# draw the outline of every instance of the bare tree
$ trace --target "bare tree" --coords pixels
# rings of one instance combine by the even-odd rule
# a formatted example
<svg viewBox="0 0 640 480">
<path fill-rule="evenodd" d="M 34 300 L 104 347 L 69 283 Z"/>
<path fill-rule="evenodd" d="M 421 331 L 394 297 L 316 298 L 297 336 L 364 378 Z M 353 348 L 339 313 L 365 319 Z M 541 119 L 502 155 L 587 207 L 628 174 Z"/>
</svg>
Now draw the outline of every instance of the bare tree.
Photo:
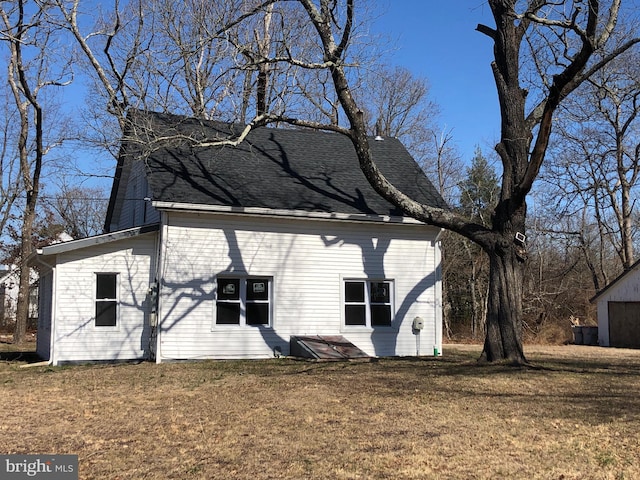
<svg viewBox="0 0 640 480">
<path fill-rule="evenodd" d="M 1 109 L 0 118 L 1 123 L 0 130 L 1 139 L 0 145 L 0 237 L 4 238 L 6 234 L 6 227 L 12 217 L 14 211 L 14 207 L 18 198 L 22 191 L 22 184 L 20 174 L 19 156 L 17 149 L 17 143 L 13 140 L 18 137 L 18 112 L 12 107 L 14 103 L 11 97 L 12 93 L 2 88 L 4 94 L 0 108 Z M 8 83 L 2 85 L 8 86 Z"/>
<path fill-rule="evenodd" d="M 545 157 L 554 121 L 554 115 L 562 101 L 606 64 L 639 41 L 635 38 L 622 42 L 607 51 L 620 11 L 620 0 L 614 0 L 605 5 L 600 0 L 588 0 L 585 9 L 580 3 L 564 2 L 488 0 L 496 26 L 479 25 L 477 29 L 493 41 L 494 51 L 493 71 L 500 104 L 502 124 L 501 139 L 496 148 L 502 163 L 503 170 L 501 194 L 490 225 L 475 222 L 455 212 L 422 205 L 403 194 L 382 175 L 372 159 L 367 136 L 367 127 L 362 110 L 352 94 L 344 60 L 345 50 L 349 43 L 355 8 L 355 0 L 347 0 L 343 3 L 329 0 L 299 0 L 317 33 L 321 47 L 320 55 L 307 60 L 307 68 L 325 68 L 330 72 L 338 99 L 347 119 L 349 127 L 324 126 L 294 119 L 290 123 L 338 131 L 351 138 L 363 172 L 378 193 L 416 219 L 457 232 L 480 246 L 489 255 L 490 281 L 487 327 L 483 355 L 488 361 L 505 360 L 520 364 L 526 363 L 522 345 L 522 298 L 525 262 L 527 258 L 525 239 L 526 225 L 526 199 L 533 186 Z M 521 71 L 522 61 L 528 55 L 532 60 L 535 71 L 541 74 L 532 102 L 528 104 Z M 527 50 L 527 45 L 536 47 Z"/>
<path fill-rule="evenodd" d="M 60 229 L 75 239 L 84 238 L 102 233 L 108 201 L 108 192 L 99 187 L 81 187 L 62 184 L 52 196 L 44 196 L 43 201 L 45 207 L 52 212 L 54 217 L 53 221 L 60 225 Z"/>
<path fill-rule="evenodd" d="M 453 137 L 452 130 L 444 128 L 440 131 L 433 131 L 431 142 L 435 149 L 435 159 L 431 158 L 423 159 L 421 163 L 422 168 L 432 180 L 435 180 L 440 195 L 450 204 L 454 204 L 454 199 L 458 193 L 458 174 L 464 169 L 462 159 L 455 145 Z"/>
<path fill-rule="evenodd" d="M 76 43 L 80 52 L 78 58 L 83 59 L 94 81 L 92 93 L 98 98 L 105 99 L 102 108 L 94 110 L 91 119 L 87 119 L 84 127 L 93 127 L 92 131 L 97 136 L 92 140 L 112 150 L 115 156 L 117 148 L 115 139 L 120 137 L 125 127 L 127 109 L 132 105 L 136 106 L 136 92 L 146 89 L 147 85 L 130 81 L 130 72 L 138 59 L 142 57 L 146 47 L 143 35 L 144 17 L 141 13 L 142 3 L 135 1 L 121 5 L 120 0 L 114 0 L 114 8 L 108 14 L 107 18 L 100 17 L 91 25 L 92 15 L 84 11 L 80 0 L 54 0 L 50 3 L 56 7 L 47 10 L 47 22 L 68 31 Z M 112 123 L 108 118 L 115 119 L 117 128 L 110 128 Z M 116 48 L 117 44 L 126 45 L 126 48 Z M 106 111 L 110 116 L 102 115 L 99 111 Z"/>
<path fill-rule="evenodd" d="M 634 245 L 638 231 L 634 227 L 634 207 L 640 172 L 640 86 L 638 62 L 639 58 L 637 52 L 627 52 L 591 78 L 565 107 L 558 131 L 558 146 L 543 178 L 554 187 L 557 206 L 567 213 L 587 209 L 604 241 L 611 244 L 617 252 L 622 268 L 627 270 L 634 262 Z M 557 187 L 560 181 L 564 183 L 562 188 Z"/>
<path fill-rule="evenodd" d="M 33 232 L 36 215 L 44 158 L 51 145 L 47 145 L 45 135 L 44 108 L 40 98 L 44 88 L 51 86 L 61 86 L 68 72 L 64 61 L 57 71 L 52 71 L 48 54 L 55 30 L 50 28 L 42 28 L 41 24 L 47 5 L 31 5 L 25 0 L 20 0 L 15 4 L 1 3 L 0 8 L 0 16 L 3 28 L 2 37 L 9 49 L 8 82 L 12 92 L 19 119 L 19 132 L 17 138 L 17 149 L 20 167 L 21 181 L 26 197 L 23 208 L 20 235 L 20 256 L 21 262 L 14 342 L 20 345 L 25 339 L 28 314 L 28 300 L 30 280 L 30 270 L 25 262 L 32 250 Z"/>
<path fill-rule="evenodd" d="M 488 258 L 480 248 L 466 238 L 453 234 L 443 236 L 443 250 L 449 264 L 443 267 L 443 280 L 447 285 L 445 300 L 453 316 L 452 323 L 462 323 L 467 326 L 467 319 L 471 319 L 471 337 L 475 339 L 483 336 L 485 332 L 489 273 Z M 494 170 L 478 147 L 470 165 L 466 170 L 466 176 L 458 183 L 459 197 L 453 207 L 463 215 L 478 222 L 489 223 L 491 214 L 498 200 L 499 194 L 498 180 Z"/>
<path fill-rule="evenodd" d="M 84 59 L 84 70 L 93 80 L 94 98 L 100 99 L 101 104 L 94 105 L 87 123 L 94 125 L 95 141 L 104 145 L 115 155 L 127 122 L 128 111 L 139 108 L 182 114 L 205 119 L 213 118 L 257 125 L 266 122 L 265 111 L 283 113 L 285 108 L 295 110 L 303 96 L 296 89 L 308 82 L 296 76 L 297 67 L 283 60 L 289 58 L 289 53 L 281 48 L 291 43 L 282 39 L 296 36 L 296 51 L 304 50 L 304 30 L 293 15 L 284 20 L 274 0 L 261 3 L 247 0 L 219 1 L 190 0 L 178 3 L 163 0 L 104 3 L 99 16 L 83 10 L 84 4 L 78 0 L 54 0 L 58 15 L 51 14 L 49 21 L 69 30 L 78 47 L 80 59 Z M 106 129 L 105 125 L 113 124 L 115 118 L 116 129 Z M 297 100 L 291 99 L 292 90 L 296 91 Z M 105 111 L 111 117 L 112 121 L 105 120 Z"/>
</svg>

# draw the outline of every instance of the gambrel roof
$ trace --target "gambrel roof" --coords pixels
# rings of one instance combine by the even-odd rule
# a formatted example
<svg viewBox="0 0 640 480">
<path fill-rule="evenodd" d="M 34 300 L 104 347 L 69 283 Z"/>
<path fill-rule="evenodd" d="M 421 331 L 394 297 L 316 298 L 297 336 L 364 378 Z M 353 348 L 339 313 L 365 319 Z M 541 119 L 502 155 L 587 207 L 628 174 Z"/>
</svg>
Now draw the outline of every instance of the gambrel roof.
<svg viewBox="0 0 640 480">
<path fill-rule="evenodd" d="M 261 127 L 252 130 L 239 146 L 193 146 L 193 142 L 179 141 L 166 142 L 157 148 L 152 148 L 144 155 L 150 196 L 153 201 L 169 204 L 191 204 L 294 211 L 387 216 L 402 216 L 399 211 L 375 192 L 360 169 L 354 148 L 349 139 L 339 134 L 310 130 Z M 446 208 L 446 204 L 427 177 L 401 143 L 393 137 L 370 141 L 373 158 L 385 176 L 402 191 L 415 200 L 428 205 Z M 201 120 L 180 116 L 146 112 L 136 112 L 134 127 L 138 135 L 143 132 L 166 138 L 188 137 L 200 140 L 222 138 L 238 133 L 241 127 L 219 122 Z M 141 156 L 141 148 L 126 140 L 120 158 L 106 224 L 117 207 L 117 187 L 127 173 L 126 164 L 130 159 Z M 149 145 L 154 139 L 149 136 Z"/>
</svg>

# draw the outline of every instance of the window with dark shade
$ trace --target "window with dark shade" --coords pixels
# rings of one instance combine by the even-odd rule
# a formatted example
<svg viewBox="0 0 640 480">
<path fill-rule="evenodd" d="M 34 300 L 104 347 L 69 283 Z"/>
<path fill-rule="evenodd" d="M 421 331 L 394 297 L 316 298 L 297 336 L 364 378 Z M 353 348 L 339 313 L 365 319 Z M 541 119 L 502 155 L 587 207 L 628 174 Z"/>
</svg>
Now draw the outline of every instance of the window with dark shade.
<svg viewBox="0 0 640 480">
<path fill-rule="evenodd" d="M 240 279 L 234 278 L 217 278 L 217 285 L 216 320 L 216 324 L 227 325 L 236 325 L 240 323 L 241 306 L 240 295 Z"/>
<path fill-rule="evenodd" d="M 240 299 L 240 279 L 229 279 L 223 278 L 218 280 L 218 299 L 226 301 L 236 301 Z"/>
<path fill-rule="evenodd" d="M 371 326 L 391 326 L 391 310 L 389 305 L 371 305 Z"/>
<path fill-rule="evenodd" d="M 392 314 L 393 310 L 392 299 L 392 281 L 385 281 L 349 280 L 344 282 L 344 320 L 345 326 L 388 327 L 392 325 Z"/>
<path fill-rule="evenodd" d="M 96 273 L 96 297 L 95 320 L 95 326 L 117 326 L 117 321 L 118 300 L 117 295 L 117 274 L 111 273 Z"/>
<path fill-rule="evenodd" d="M 271 278 L 231 278 L 219 277 L 217 281 L 216 314 L 215 324 L 223 325 L 269 326 L 271 322 Z"/>
<path fill-rule="evenodd" d="M 357 325 L 366 326 L 366 305 L 345 305 L 345 325 Z"/>
<path fill-rule="evenodd" d="M 239 324 L 240 318 L 240 303 L 217 302 L 217 317 L 216 319 L 218 324 L 223 324 L 228 325 Z"/>
<path fill-rule="evenodd" d="M 269 304 L 255 304 L 247 303 L 246 320 L 247 325 L 269 325 Z"/>
<path fill-rule="evenodd" d="M 365 299 L 365 282 L 352 282 L 348 281 L 350 282 L 345 282 L 345 302 L 357 302 L 364 303 Z"/>
</svg>

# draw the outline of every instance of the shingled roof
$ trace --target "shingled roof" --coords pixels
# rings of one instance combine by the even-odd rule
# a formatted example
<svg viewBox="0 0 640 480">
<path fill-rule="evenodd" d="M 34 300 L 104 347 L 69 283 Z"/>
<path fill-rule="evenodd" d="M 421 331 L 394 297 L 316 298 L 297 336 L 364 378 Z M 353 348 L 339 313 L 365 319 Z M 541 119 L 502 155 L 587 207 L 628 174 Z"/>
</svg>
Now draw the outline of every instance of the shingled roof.
<svg viewBox="0 0 640 480">
<path fill-rule="evenodd" d="M 166 145 L 151 151 L 145 159 L 151 199 L 156 202 L 239 207 L 255 207 L 280 210 L 390 216 L 402 216 L 399 210 L 377 194 L 370 185 L 359 167 L 354 148 L 349 139 L 339 134 L 308 130 L 260 127 L 254 129 L 239 146 L 198 147 L 185 141 L 175 145 Z M 385 176 L 402 191 L 417 201 L 433 206 L 446 208 L 446 204 L 415 161 L 397 139 L 386 138 L 381 141 L 370 141 L 374 159 Z M 145 112 L 144 117 L 147 127 L 164 136 L 182 135 L 200 139 L 227 138 L 230 133 L 237 133 L 240 127 L 219 122 L 211 122 L 178 116 Z"/>
</svg>

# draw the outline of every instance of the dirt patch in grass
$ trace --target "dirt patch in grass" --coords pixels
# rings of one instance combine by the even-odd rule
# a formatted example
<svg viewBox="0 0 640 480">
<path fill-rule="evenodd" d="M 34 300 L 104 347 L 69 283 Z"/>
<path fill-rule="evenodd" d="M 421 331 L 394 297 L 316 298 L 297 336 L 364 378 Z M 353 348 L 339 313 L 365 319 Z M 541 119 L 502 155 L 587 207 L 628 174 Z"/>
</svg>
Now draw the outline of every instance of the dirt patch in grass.
<svg viewBox="0 0 640 480">
<path fill-rule="evenodd" d="M 0 360 L 0 406 L 4 417 L 0 427 L 0 449 L 5 453 L 37 453 L 78 454 L 82 479 L 377 479 L 472 479 L 499 478 L 532 479 L 640 479 L 640 351 L 571 346 L 526 348 L 528 358 L 543 368 L 531 369 L 476 364 L 480 346 L 446 346 L 442 358 L 383 359 L 371 362 L 313 363 L 284 359 L 268 361 L 98 365 L 21 368 L 23 360 Z"/>
</svg>

